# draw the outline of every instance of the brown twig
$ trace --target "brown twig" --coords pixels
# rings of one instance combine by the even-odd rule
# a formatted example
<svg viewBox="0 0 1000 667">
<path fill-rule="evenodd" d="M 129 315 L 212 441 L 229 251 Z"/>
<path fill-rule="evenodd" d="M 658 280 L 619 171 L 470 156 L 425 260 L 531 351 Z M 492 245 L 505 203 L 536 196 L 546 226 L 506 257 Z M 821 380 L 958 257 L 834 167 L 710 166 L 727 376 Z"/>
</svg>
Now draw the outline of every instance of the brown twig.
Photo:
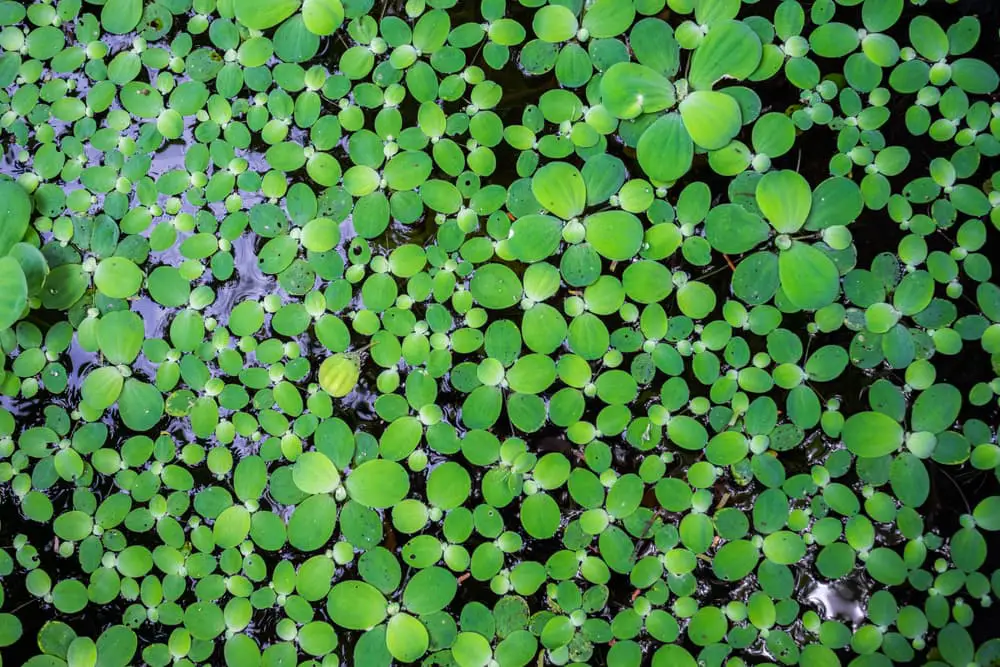
<svg viewBox="0 0 1000 667">
<path fill-rule="evenodd" d="M 716 506 L 716 510 L 722 509 L 727 503 L 731 496 L 731 493 L 728 491 L 726 491 Z"/>
</svg>

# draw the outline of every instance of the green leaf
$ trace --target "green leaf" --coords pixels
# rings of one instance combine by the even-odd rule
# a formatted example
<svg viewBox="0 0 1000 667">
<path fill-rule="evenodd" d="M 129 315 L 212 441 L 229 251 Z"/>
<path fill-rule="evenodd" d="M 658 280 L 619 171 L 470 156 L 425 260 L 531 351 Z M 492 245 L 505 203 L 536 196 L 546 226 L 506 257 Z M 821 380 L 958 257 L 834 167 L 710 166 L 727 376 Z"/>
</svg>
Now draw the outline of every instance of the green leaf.
<svg viewBox="0 0 1000 667">
<path fill-rule="evenodd" d="M 304 493 L 311 494 L 318 494 L 329 493 L 337 489 L 340 485 L 340 474 L 328 456 L 318 452 L 305 452 L 296 459 L 292 472 L 292 476 L 296 486 Z"/>
<path fill-rule="evenodd" d="M 975 527 L 964 527 L 955 532 L 950 541 L 951 558 L 957 568 L 967 573 L 975 572 L 981 568 L 986 561 L 987 549 L 987 544 L 985 539 Z"/>
<path fill-rule="evenodd" d="M 124 35 L 135 29 L 141 19 L 143 10 L 143 0 L 107 0 L 101 11 L 101 22 L 104 29 L 113 34 Z"/>
<path fill-rule="evenodd" d="M 470 285 L 470 291 L 477 302 L 485 308 L 495 310 L 500 310 L 511 307 L 521 300 L 523 293 L 521 282 L 515 273 L 505 265 L 495 263 L 491 263 L 479 267 L 475 270 Z"/>
<path fill-rule="evenodd" d="M 632 214 L 624 211 L 605 211 L 588 216 L 584 222 L 586 229 L 586 239 L 601 256 L 613 261 L 624 261 L 632 259 L 639 251 L 643 242 L 643 227 L 639 218 Z"/>
<path fill-rule="evenodd" d="M 992 94 L 1000 84 L 1000 77 L 992 66 L 981 60 L 973 58 L 962 58 L 952 63 L 952 78 L 955 84 L 959 86 L 965 92 L 976 95 L 983 95 Z"/>
<path fill-rule="evenodd" d="M 56 267 L 51 270 L 47 278 L 41 294 L 42 304 L 47 308 L 55 310 L 66 310 L 78 302 L 87 290 L 88 280 L 80 264 L 66 264 Z"/>
<path fill-rule="evenodd" d="M 528 535 L 537 539 L 547 539 L 555 535 L 560 525 L 560 511 L 556 502 L 550 495 L 540 492 L 528 497 L 522 502 L 520 513 L 521 522 Z"/>
<path fill-rule="evenodd" d="M 927 500 L 930 490 L 930 478 L 924 463 L 914 455 L 907 453 L 902 453 L 894 458 L 891 468 L 890 477 L 891 487 L 896 498 L 904 505 L 915 508 L 920 507 Z"/>
<path fill-rule="evenodd" d="M 95 272 L 94 279 L 95 284 L 102 293 L 111 298 L 124 299 L 135 295 L 141 287 L 144 276 L 141 270 L 131 260 L 121 257 L 111 257 L 101 261 Z"/>
<path fill-rule="evenodd" d="M 374 586 L 361 581 L 344 581 L 334 585 L 327 598 L 326 608 L 331 621 L 340 626 L 350 630 L 368 630 L 379 624 L 387 615 L 387 600 Z"/>
<path fill-rule="evenodd" d="M 399 463 L 383 459 L 375 459 L 363 463 L 349 472 L 345 484 L 352 499 L 367 507 L 374 508 L 384 508 L 391 507 L 407 496 L 410 486 L 409 477 L 406 471 Z"/>
<path fill-rule="evenodd" d="M 658 18 L 644 18 L 634 24 L 629 34 L 629 44 L 636 60 L 643 65 L 651 68 L 664 76 L 672 77 L 678 72 L 680 64 L 680 48 L 670 24 Z"/>
<path fill-rule="evenodd" d="M 896 452 L 902 444 L 904 435 L 902 427 L 892 418 L 882 413 L 869 411 L 856 414 L 848 418 L 844 424 L 841 436 L 846 447 L 852 452 L 862 458 L 875 458 Z"/>
<path fill-rule="evenodd" d="M 405 151 L 392 158 L 386 166 L 384 174 L 387 184 L 394 190 L 401 191 L 412 190 L 422 185 L 430 174 L 433 168 L 432 160 L 426 153 L 419 151 Z"/>
<path fill-rule="evenodd" d="M 305 552 L 312 551 L 322 548 L 328 543 L 334 532 L 337 520 L 337 505 L 332 495 L 326 494 L 310 495 L 296 507 L 288 523 L 287 531 L 289 544 L 296 549 Z"/>
<path fill-rule="evenodd" d="M 426 628 L 420 621 L 406 613 L 398 613 L 388 621 L 386 635 L 386 645 L 391 655 L 397 660 L 403 663 L 413 663 L 425 654 L 429 646 L 430 639 Z"/>
<path fill-rule="evenodd" d="M 859 186 L 852 180 L 842 177 L 831 177 L 820 183 L 812 192 L 812 203 L 805 226 L 809 230 L 821 230 L 833 226 L 850 224 L 858 218 L 864 208 L 864 201 Z"/>
<path fill-rule="evenodd" d="M 856 551 L 849 545 L 842 542 L 835 542 L 823 547 L 816 559 L 816 567 L 820 574 L 829 579 L 838 579 L 848 574 L 855 567 Z"/>
<path fill-rule="evenodd" d="M 688 80 L 693 90 L 708 90 L 724 77 L 740 80 L 746 78 L 757 69 L 762 57 L 763 49 L 759 37 L 745 22 L 733 20 L 725 20 L 711 24 L 707 33 L 691 57 Z"/>
<path fill-rule="evenodd" d="M 717 301 L 715 292 L 706 284 L 696 281 L 688 281 L 677 290 L 676 297 L 678 306 L 683 314 L 693 319 L 702 319 L 708 316 L 715 308 Z"/>
<path fill-rule="evenodd" d="M 591 38 L 607 38 L 614 37 L 626 31 L 632 24 L 636 14 L 634 4 L 630 2 L 620 2 L 616 0 L 595 0 L 586 10 L 583 19 L 583 27 L 589 31 Z"/>
<path fill-rule="evenodd" d="M 679 113 L 668 113 L 657 119 L 641 136 L 636 147 L 637 159 L 644 172 L 656 183 L 669 183 L 680 179 L 691 169 L 694 153 L 694 143 L 684 124 Z"/>
<path fill-rule="evenodd" d="M 305 26 L 310 32 L 319 35 L 332 35 L 344 21 L 345 13 L 341 0 L 304 0 L 302 8 L 302 15 Z"/>
<path fill-rule="evenodd" d="M 812 207 L 812 194 L 808 182 L 797 172 L 789 170 L 767 172 L 758 182 L 755 195 L 759 208 L 778 233 L 789 234 L 797 232 L 805 223 Z"/>
<path fill-rule="evenodd" d="M 476 632 L 465 631 L 458 634 L 451 648 L 451 653 L 460 667 L 486 667 L 490 663 L 493 656 L 489 641 L 483 635 Z M 525 662 L 515 663 L 510 664 L 528 664 Z M 502 660 L 499 664 L 506 664 Z"/>
<path fill-rule="evenodd" d="M 539 354 L 528 354 L 518 359 L 507 373 L 507 380 L 511 389 L 518 392 L 529 394 L 536 394 L 548 388 L 555 379 L 556 375 L 555 363 L 547 356 Z"/>
<path fill-rule="evenodd" d="M 258 30 L 265 30 L 279 24 L 293 14 L 300 7 L 300 0 L 233 0 L 236 19 L 247 28 Z"/>
<path fill-rule="evenodd" d="M 557 615 L 551 617 L 543 627 L 540 639 L 543 646 L 550 650 L 554 650 L 559 649 L 569 644 L 575 632 L 575 628 L 571 620 L 566 616 Z"/>
<path fill-rule="evenodd" d="M 104 631 L 96 641 L 97 655 L 97 667 L 124 667 L 130 664 L 137 648 L 138 642 L 137 637 L 133 631 L 121 625 L 114 625 Z"/>
<path fill-rule="evenodd" d="M 975 649 L 975 643 L 967 630 L 957 623 L 953 622 L 944 626 L 939 632 L 937 640 L 937 645 L 942 657 L 950 665 L 960 666 L 969 664 L 974 661 Z"/>
<path fill-rule="evenodd" d="M 1000 530 L 1000 496 L 989 496 L 978 503 L 972 513 L 978 527 L 984 530 L 991 531 L 995 531 Z"/>
<path fill-rule="evenodd" d="M 444 510 L 454 509 L 462 505 L 468 497 L 471 491 L 471 479 L 469 473 L 458 463 L 454 461 L 447 461 L 433 469 L 428 478 L 427 485 L 427 499 L 429 503 Z"/>
<path fill-rule="evenodd" d="M 272 146 L 265 152 L 265 158 L 270 166 L 274 169 L 287 172 L 298 170 L 305 165 L 306 159 L 303 146 L 293 141 L 285 141 Z"/>
<path fill-rule="evenodd" d="M 244 541 L 249 534 L 251 526 L 251 516 L 248 510 L 241 505 L 233 505 L 223 511 L 216 519 L 213 528 L 213 534 L 216 545 L 222 549 L 236 547 Z"/>
<path fill-rule="evenodd" d="M 662 646 L 657 649 L 653 656 L 652 663 L 653 667 L 697 667 L 699 663 L 695 659 L 688 650 L 678 645 L 667 644 Z"/>
<path fill-rule="evenodd" d="M 793 240 L 791 248 L 779 252 L 778 265 L 781 287 L 790 302 L 797 307 L 804 310 L 817 310 L 833 302 L 840 292 L 840 278 L 838 268 L 827 255 L 813 246 Z"/>
<path fill-rule="evenodd" d="M 0 332 L 14 325 L 21 317 L 24 312 L 28 302 L 28 285 L 20 264 L 13 257 L 0 257 Z"/>
<path fill-rule="evenodd" d="M 806 545 L 800 536 L 790 531 L 782 530 L 769 535 L 764 539 L 763 552 L 769 561 L 784 565 L 789 565 L 799 562 L 806 553 Z"/>
<path fill-rule="evenodd" d="M 164 401 L 160 391 L 151 385 L 133 378 L 128 378 L 125 382 L 118 401 L 118 410 L 124 424 L 134 431 L 141 432 L 149 430 L 162 418 L 164 409 Z"/>
<path fill-rule="evenodd" d="M 723 148 L 739 133 L 742 123 L 740 107 L 734 98 L 724 93 L 711 91 L 694 91 L 682 100 L 678 107 L 685 127 L 696 145 L 706 150 L 714 150 Z"/>
<path fill-rule="evenodd" d="M 23 627 L 17 616 L 9 613 L 0 613 L 0 648 L 6 647 L 16 643 L 23 633 Z"/>
<path fill-rule="evenodd" d="M 710 209 L 705 222 L 705 236 L 713 248 L 719 252 L 730 254 L 741 254 L 751 250 L 769 238 L 770 230 L 760 217 L 736 204 L 721 204 Z"/>
<path fill-rule="evenodd" d="M 102 367 L 91 371 L 84 380 L 81 387 L 81 399 L 95 410 L 102 412 L 115 403 L 122 391 L 125 380 L 120 371 L 115 367 Z"/>
<path fill-rule="evenodd" d="M 555 215 L 566 220 L 574 218 L 582 213 L 586 205 L 586 189 L 582 175 L 577 168 L 565 162 L 554 162 L 546 165 L 537 171 L 531 179 L 531 189 L 535 197 L 544 208 Z"/>
<path fill-rule="evenodd" d="M 22 240 L 29 225 L 33 208 L 31 199 L 22 187 L 16 181 L 5 179 L 0 181 L 0 219 L 4 223 L 0 227 L 0 257 L 6 256 L 14 245 Z M 4 275 L 4 271 L 0 275 Z"/>
<path fill-rule="evenodd" d="M 706 606 L 698 610 L 690 620 L 687 629 L 688 636 L 695 645 L 702 646 L 707 646 L 721 641 L 725 635 L 728 628 L 727 618 L 719 608 L 710 606 Z M 673 664 L 685 664 L 683 659 Z"/>
<path fill-rule="evenodd" d="M 916 432 L 925 431 L 937 434 L 947 430 L 955 421 L 958 417 L 962 406 L 962 394 L 957 388 L 949 384 L 936 384 L 921 392 L 913 404 L 911 420 L 911 430 Z"/>
<path fill-rule="evenodd" d="M 637 118 L 643 114 L 653 113 L 668 109 L 676 103 L 676 97 L 673 85 L 669 80 L 649 67 L 629 62 L 619 62 L 611 66 L 604 74 L 600 83 L 601 102 L 614 117 L 625 120 Z"/>
<path fill-rule="evenodd" d="M 576 35 L 579 25 L 576 17 L 570 9 L 561 5 L 545 5 L 535 12 L 532 24 L 533 31 L 538 38 L 544 42 L 557 43 L 569 40 Z"/>
<path fill-rule="evenodd" d="M 842 58 L 855 50 L 860 42 L 858 32 L 853 26 L 839 22 L 829 22 L 817 27 L 809 36 L 809 42 L 815 52 L 825 58 Z"/>
<path fill-rule="evenodd" d="M 20 266 L 25 278 L 28 296 L 38 296 L 50 272 L 48 262 L 44 254 L 32 245 L 24 242 L 18 242 L 10 250 L 8 256 L 16 260 Z"/>
<path fill-rule="evenodd" d="M 357 385 L 360 377 L 360 365 L 359 360 L 355 354 L 338 353 L 325 359 L 319 369 L 319 383 L 323 390 L 336 398 L 342 398 L 351 393 Z"/>
<path fill-rule="evenodd" d="M 757 252 L 747 257 L 737 265 L 731 281 L 734 294 L 748 304 L 755 305 L 763 304 L 773 298 L 779 287 L 779 258 L 770 252 Z"/>
<path fill-rule="evenodd" d="M 910 42 L 919 54 L 931 62 L 942 60 L 948 55 L 948 36 L 938 23 L 928 16 L 918 15 L 910 22 L 909 29 Z"/>
<path fill-rule="evenodd" d="M 756 568 L 760 555 L 758 550 L 753 543 L 747 540 L 738 540 L 724 544 L 716 553 L 712 562 L 713 570 L 717 577 L 725 581 L 740 581 Z"/>
<path fill-rule="evenodd" d="M 669 423 L 667 429 L 668 438 L 675 444 L 683 449 L 694 451 L 698 451 L 704 448 L 708 440 L 708 434 L 704 427 L 696 420 L 683 414 L 672 418 Z"/>
<path fill-rule="evenodd" d="M 454 598 L 459 587 L 455 576 L 443 568 L 433 566 L 416 572 L 407 584 L 402 600 L 403 604 L 408 611 L 421 616 L 433 613 L 444 609 Z"/>
<path fill-rule="evenodd" d="M 562 240 L 562 233 L 563 225 L 560 220 L 552 216 L 536 214 L 530 214 L 517 219 L 511 227 L 511 234 L 508 240 L 508 249 L 519 262 L 530 263 L 541 261 L 554 253 Z"/>
<path fill-rule="evenodd" d="M 862 19 L 867 31 L 875 33 L 882 32 L 893 26 L 903 13 L 904 0 L 864 0 L 862 11 Z"/>
<path fill-rule="evenodd" d="M 752 134 L 752 141 L 755 151 L 773 158 L 783 155 L 793 148 L 796 135 L 796 127 L 790 118 L 784 114 L 771 112 L 760 117 L 754 124 Z"/>
</svg>

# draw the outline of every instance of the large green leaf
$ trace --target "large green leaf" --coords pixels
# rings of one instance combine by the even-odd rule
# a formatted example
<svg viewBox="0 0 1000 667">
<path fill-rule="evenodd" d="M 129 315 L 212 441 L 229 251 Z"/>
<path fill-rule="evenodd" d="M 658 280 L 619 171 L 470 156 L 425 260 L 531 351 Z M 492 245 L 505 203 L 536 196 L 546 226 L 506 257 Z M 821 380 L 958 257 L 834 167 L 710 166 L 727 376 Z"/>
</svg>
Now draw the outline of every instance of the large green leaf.
<svg viewBox="0 0 1000 667">
<path fill-rule="evenodd" d="M 155 387 L 134 378 L 128 378 L 125 382 L 118 403 L 119 414 L 127 427 L 134 431 L 141 432 L 151 429 L 163 416 L 164 408 L 164 402 L 161 392 Z"/>
<path fill-rule="evenodd" d="M 766 240 L 769 236 L 770 231 L 766 223 L 757 215 L 736 204 L 723 204 L 711 208 L 705 222 L 705 236 L 714 249 L 722 253 L 737 254 L 747 252 Z"/>
<path fill-rule="evenodd" d="M 694 91 L 681 101 L 679 108 L 684 124 L 695 144 L 706 150 L 714 150 L 723 148 L 738 134 L 742 124 L 740 107 L 734 98 L 724 93 L 709 91 Z"/>
<path fill-rule="evenodd" d="M 822 251 L 805 243 L 794 241 L 789 249 L 779 252 L 779 273 L 782 290 L 794 306 L 804 310 L 817 310 L 833 302 L 840 291 L 840 278 L 838 270 L 833 261 Z"/>
<path fill-rule="evenodd" d="M 604 211 L 587 217 L 585 221 L 587 240 L 599 254 L 608 259 L 615 261 L 624 261 L 633 258 L 639 250 L 643 241 L 643 227 L 641 221 L 634 215 L 625 211 Z"/>
<path fill-rule="evenodd" d="M 504 264 L 490 263 L 476 269 L 470 284 L 470 291 L 479 304 L 488 309 L 501 310 L 512 306 L 519 302 L 523 295 L 523 288 L 520 280 L 514 272 Z"/>
<path fill-rule="evenodd" d="M 544 208 L 559 217 L 568 220 L 581 214 L 586 206 L 586 187 L 583 177 L 578 169 L 572 165 L 564 162 L 552 162 L 537 171 L 531 179 L 531 189 L 535 197 Z"/>
<path fill-rule="evenodd" d="M 305 452 L 296 459 L 293 469 L 292 476 L 296 486 L 303 492 L 309 494 L 319 494 L 332 492 L 340 486 L 340 474 L 331 460 L 325 454 L 318 452 Z"/>
<path fill-rule="evenodd" d="M 131 32 L 138 24 L 142 16 L 143 0 L 107 0 L 101 12 L 101 22 L 104 29 L 111 33 L 121 35 Z"/>
<path fill-rule="evenodd" d="M 958 417 L 962 406 L 962 394 L 954 385 L 941 383 L 933 385 L 922 392 L 913 403 L 911 421 L 911 427 L 913 431 L 926 431 L 934 433 L 939 433 L 949 428 Z"/>
<path fill-rule="evenodd" d="M 248 28 L 258 30 L 265 30 L 279 24 L 293 14 L 300 6 L 300 0 L 233 0 L 236 18 L 241 24 Z"/>
<path fill-rule="evenodd" d="M 846 447 L 860 457 L 869 458 L 874 458 L 890 454 L 898 450 L 903 441 L 903 429 L 894 419 L 880 412 L 869 411 L 853 415 L 845 422 L 841 436 Z"/>
<path fill-rule="evenodd" d="M 84 402 L 96 410 L 103 411 L 115 403 L 121 393 L 124 383 L 124 379 L 117 367 L 109 366 L 95 369 L 88 374 L 81 385 L 81 396 Z"/>
<path fill-rule="evenodd" d="M 558 247 L 562 237 L 563 224 L 560 220 L 552 216 L 537 214 L 531 214 L 520 217 L 512 226 L 508 242 L 508 249 L 517 260 L 526 263 L 532 263 L 545 259 L 554 253 Z"/>
<path fill-rule="evenodd" d="M 375 459 L 361 464 L 347 475 L 346 486 L 352 499 L 368 507 L 375 508 L 391 507 L 406 497 L 410 486 L 408 474 L 402 466 L 394 461 Z"/>
<path fill-rule="evenodd" d="M 631 62 L 619 62 L 609 68 L 601 80 L 600 90 L 602 103 L 610 113 L 621 119 L 634 119 L 645 113 L 653 113 L 670 108 L 676 100 L 673 84 L 666 78 L 649 67 Z"/>
<path fill-rule="evenodd" d="M 373 585 L 360 581 L 344 581 L 333 586 L 327 598 L 327 612 L 331 621 L 342 627 L 352 630 L 369 630 L 383 620 L 387 614 L 387 602 L 384 596 Z"/>
<path fill-rule="evenodd" d="M 26 192 L 16 181 L 5 179 L 0 181 L 0 256 L 6 256 L 12 247 L 23 238 L 30 222 L 32 210 L 32 201 Z"/>
<path fill-rule="evenodd" d="M 725 77 L 739 80 L 744 79 L 754 72 L 761 60 L 763 49 L 759 37 L 745 22 L 734 20 L 726 20 L 712 24 L 704 38 L 691 57 L 688 81 L 694 90 L 708 90 L 718 81 Z"/>
<path fill-rule="evenodd" d="M 429 647 L 429 635 L 426 628 L 418 619 L 405 613 L 398 613 L 391 618 L 387 624 L 386 645 L 393 657 L 401 663 L 412 663 L 422 657 Z"/>
<path fill-rule="evenodd" d="M 0 330 L 7 329 L 19 320 L 27 305 L 28 286 L 23 272 L 19 263 L 13 257 L 1 257 L 0 262 Z"/>
<path fill-rule="evenodd" d="M 634 2 L 623 2 L 619 0 L 595 0 L 587 8 L 583 18 L 583 27 L 589 31 L 591 38 L 607 38 L 614 37 L 626 31 L 632 24 L 636 14 Z"/>
<path fill-rule="evenodd" d="M 305 27 L 311 32 L 318 35 L 330 35 L 344 22 L 345 12 L 341 0 L 304 0 L 302 15 Z"/>
<path fill-rule="evenodd" d="M 768 172 L 758 183 L 756 190 L 756 198 L 759 208 L 779 233 L 790 234 L 801 229 L 809 215 L 812 204 L 812 194 L 808 182 L 797 171 L 787 170 Z"/>
<path fill-rule="evenodd" d="M 664 183 L 675 181 L 684 176 L 692 166 L 694 151 L 694 143 L 684 124 L 680 114 L 673 112 L 660 117 L 642 134 L 636 148 L 638 162 L 648 177 L 654 181 Z"/>
</svg>

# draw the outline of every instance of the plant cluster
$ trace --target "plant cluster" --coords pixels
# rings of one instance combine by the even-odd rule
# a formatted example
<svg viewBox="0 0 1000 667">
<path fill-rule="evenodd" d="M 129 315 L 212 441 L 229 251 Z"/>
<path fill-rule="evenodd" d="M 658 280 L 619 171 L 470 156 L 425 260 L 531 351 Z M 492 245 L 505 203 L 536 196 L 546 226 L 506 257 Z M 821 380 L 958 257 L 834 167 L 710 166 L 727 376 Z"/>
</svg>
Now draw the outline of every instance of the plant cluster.
<svg viewBox="0 0 1000 667">
<path fill-rule="evenodd" d="M 0 642 L 6 662 L 34 667 L 122 667 L 130 665 L 523 667 L 527 665 L 887 667 L 917 661 L 959 667 L 1000 662 L 1000 644 L 988 621 L 1000 579 L 987 554 L 1000 528 L 1000 451 L 996 432 L 1000 390 L 1000 284 L 991 273 L 1000 221 L 1000 107 L 993 27 L 932 3 L 871 0 L 0 0 L 0 395 L 0 533 Z"/>
</svg>

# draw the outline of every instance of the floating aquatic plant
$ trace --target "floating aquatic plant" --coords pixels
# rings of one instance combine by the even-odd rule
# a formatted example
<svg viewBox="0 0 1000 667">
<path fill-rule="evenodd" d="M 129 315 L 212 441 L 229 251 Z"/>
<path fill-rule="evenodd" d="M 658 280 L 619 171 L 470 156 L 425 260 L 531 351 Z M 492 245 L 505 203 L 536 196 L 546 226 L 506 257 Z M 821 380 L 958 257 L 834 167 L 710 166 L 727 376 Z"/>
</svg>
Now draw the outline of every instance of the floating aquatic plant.
<svg viewBox="0 0 1000 667">
<path fill-rule="evenodd" d="M 517 0 L 150 0 L 0 0 L 0 131 L 5 157 L 0 185 L 0 532 L 0 649 L 7 662 L 31 666 L 408 664 L 505 667 L 533 665 L 780 665 L 992 664 L 1000 653 L 990 625 L 1000 577 L 988 555 L 1000 530 L 996 413 L 1000 391 L 1000 292 L 992 268 L 1000 206 L 1000 130 L 993 14 L 963 16 L 940 3 L 897 0 Z"/>
</svg>

